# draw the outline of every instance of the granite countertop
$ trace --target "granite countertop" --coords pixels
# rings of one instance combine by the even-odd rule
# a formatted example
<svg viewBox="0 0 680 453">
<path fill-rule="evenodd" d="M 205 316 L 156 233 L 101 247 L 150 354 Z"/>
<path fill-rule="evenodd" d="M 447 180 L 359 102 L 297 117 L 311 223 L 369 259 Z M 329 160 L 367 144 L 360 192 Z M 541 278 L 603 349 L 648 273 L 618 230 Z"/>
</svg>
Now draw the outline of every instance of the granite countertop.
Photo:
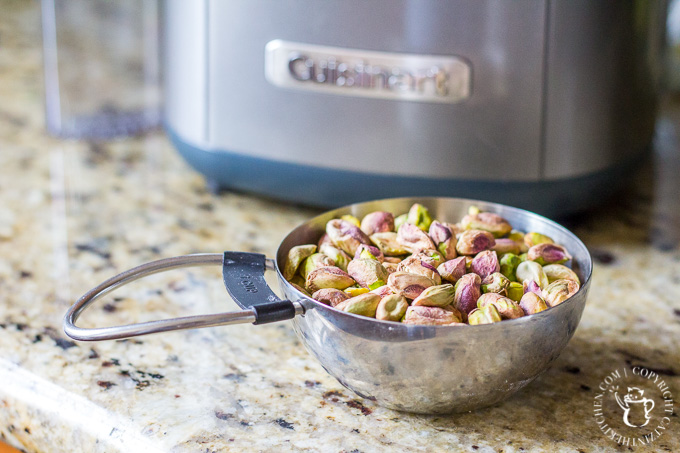
<svg viewBox="0 0 680 453">
<path fill-rule="evenodd" d="M 244 325 L 187 331 L 101 343 L 74 343 L 63 334 L 61 324 L 65 311 L 76 298 L 97 283 L 131 266 L 158 258 L 198 252 L 255 251 L 272 256 L 288 230 L 319 212 L 237 193 L 214 195 L 206 191 L 203 180 L 180 159 L 162 133 L 104 144 L 54 139 L 44 133 L 38 3 L 4 0 L 0 17 L 0 439 L 28 452 L 117 451 L 211 452 L 224 451 L 320 451 L 341 452 L 462 450 L 484 452 L 551 451 L 680 451 L 680 422 L 676 413 L 680 392 L 680 152 L 680 107 L 668 102 L 660 119 L 655 155 L 615 201 L 594 211 L 565 221 L 589 246 L 595 261 L 591 293 L 580 326 L 566 349 L 546 373 L 507 401 L 476 412 L 447 416 L 417 416 L 384 409 L 345 390 L 304 350 L 288 322 L 261 326 Z M 107 325 L 235 309 L 221 286 L 219 269 L 195 268 L 156 276 L 123 289 L 83 316 L 83 326 Z M 601 430 L 592 411 L 600 383 L 614 371 L 634 368 L 652 370 L 676 397 L 675 409 L 661 435 L 646 447 L 620 446 Z"/>
</svg>

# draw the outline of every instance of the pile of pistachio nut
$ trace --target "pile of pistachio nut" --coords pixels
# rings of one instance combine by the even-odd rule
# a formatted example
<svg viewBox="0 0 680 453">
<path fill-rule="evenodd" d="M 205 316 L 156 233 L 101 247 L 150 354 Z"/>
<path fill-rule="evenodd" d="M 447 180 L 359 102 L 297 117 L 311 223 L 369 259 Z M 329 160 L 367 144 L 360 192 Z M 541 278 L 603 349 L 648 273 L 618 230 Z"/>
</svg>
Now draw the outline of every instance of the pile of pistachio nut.
<svg viewBox="0 0 680 453">
<path fill-rule="evenodd" d="M 427 208 L 415 203 L 407 213 L 396 217 L 390 212 L 379 211 L 370 213 L 361 219 L 348 215 L 328 221 L 326 231 L 317 244 L 295 246 L 290 250 L 283 270 L 284 276 L 301 293 L 339 310 L 380 320 L 422 325 L 472 325 L 492 323 L 534 314 L 561 303 L 577 292 L 580 284 L 578 276 L 565 264 L 572 258 L 566 249 L 541 233 L 517 231 L 501 216 L 472 207 L 459 223 L 453 224 L 433 220 Z"/>
</svg>

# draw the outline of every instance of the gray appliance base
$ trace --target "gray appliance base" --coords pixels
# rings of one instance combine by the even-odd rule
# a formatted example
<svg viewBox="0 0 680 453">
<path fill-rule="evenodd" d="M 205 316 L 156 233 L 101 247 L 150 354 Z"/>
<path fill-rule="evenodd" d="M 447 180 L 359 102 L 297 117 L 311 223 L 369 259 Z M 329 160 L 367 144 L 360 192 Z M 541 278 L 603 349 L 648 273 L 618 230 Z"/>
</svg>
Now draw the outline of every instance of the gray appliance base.
<svg viewBox="0 0 680 453">
<path fill-rule="evenodd" d="M 497 202 L 533 211 L 549 217 L 559 217 L 592 208 L 615 193 L 648 154 L 648 148 L 634 158 L 603 171 L 575 178 L 546 181 L 524 182 L 446 179 L 400 176 L 348 171 L 274 161 L 221 150 L 207 150 L 196 147 L 184 141 L 170 129 L 166 127 L 172 142 L 188 163 L 205 176 L 210 190 L 235 190 L 263 195 L 289 202 L 327 208 L 340 206 L 368 200 L 397 197 L 442 196 L 469 198 Z"/>
</svg>

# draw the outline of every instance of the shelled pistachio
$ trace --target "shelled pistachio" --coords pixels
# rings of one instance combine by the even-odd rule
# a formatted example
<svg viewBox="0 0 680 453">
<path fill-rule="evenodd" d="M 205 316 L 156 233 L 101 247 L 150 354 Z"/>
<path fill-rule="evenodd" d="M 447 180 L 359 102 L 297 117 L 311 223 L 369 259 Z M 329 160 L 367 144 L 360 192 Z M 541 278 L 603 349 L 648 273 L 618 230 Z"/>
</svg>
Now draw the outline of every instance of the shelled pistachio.
<svg viewBox="0 0 680 453">
<path fill-rule="evenodd" d="M 408 218 L 408 213 L 406 213 L 395 217 L 395 223 L 394 228 L 396 232 L 401 226 L 402 225 L 407 222 Z"/>
<path fill-rule="evenodd" d="M 311 297 L 316 300 L 323 303 L 334 307 L 344 301 L 351 297 L 345 292 L 338 289 L 332 288 L 325 288 L 317 291 L 313 293 Z"/>
<path fill-rule="evenodd" d="M 362 258 L 360 259 L 353 259 L 348 266 L 347 273 L 362 287 L 371 289 L 375 289 L 386 284 L 388 277 L 388 272 L 378 260 Z"/>
<path fill-rule="evenodd" d="M 377 211 L 365 215 L 361 221 L 360 228 L 369 237 L 375 233 L 390 232 L 395 231 L 393 214 L 385 211 Z"/>
<path fill-rule="evenodd" d="M 417 253 L 423 250 L 432 250 L 436 248 L 432 240 L 427 233 L 411 223 L 404 223 L 399 229 L 397 233 L 397 242 L 410 253 Z"/>
<path fill-rule="evenodd" d="M 556 244 L 543 243 L 530 247 L 527 253 L 527 259 L 538 263 L 542 265 L 553 264 L 561 264 L 571 259 L 571 257 L 564 247 Z"/>
<path fill-rule="evenodd" d="M 363 294 L 370 291 L 368 288 L 365 288 L 358 285 L 352 285 L 344 290 L 345 293 L 350 297 L 354 297 L 358 295 Z"/>
<path fill-rule="evenodd" d="M 283 273 L 285 279 L 291 280 L 296 273 L 301 263 L 315 252 L 318 246 L 311 244 L 295 246 L 289 250 L 287 260 L 284 266 Z"/>
<path fill-rule="evenodd" d="M 397 241 L 397 233 L 393 232 L 381 232 L 379 233 L 375 233 L 369 238 L 372 243 L 380 249 L 385 256 L 398 256 L 407 254 L 408 252 L 404 246 Z"/>
<path fill-rule="evenodd" d="M 335 306 L 336 309 L 350 313 L 372 318 L 375 318 L 378 305 L 381 300 L 380 296 L 368 292 L 348 299 Z"/>
<path fill-rule="evenodd" d="M 503 295 L 507 295 L 507 290 L 511 283 L 509 279 L 499 272 L 494 272 L 486 277 L 482 282 L 481 289 L 482 293 L 495 293 Z"/>
<path fill-rule="evenodd" d="M 314 292 L 320 289 L 329 288 L 341 289 L 342 290 L 354 284 L 356 282 L 347 273 L 334 266 L 328 266 L 316 269 L 307 275 L 305 286 L 308 292 Z"/>
<path fill-rule="evenodd" d="M 524 290 L 523 284 L 516 282 L 510 282 L 507 288 L 506 293 L 508 297 L 516 302 L 519 302 L 525 293 Z"/>
<path fill-rule="evenodd" d="M 362 244 L 370 244 L 370 241 L 367 235 L 354 224 L 348 221 L 340 219 L 335 219 L 328 222 L 326 226 L 326 232 L 335 246 L 338 247 L 350 256 L 354 256 L 359 245 Z"/>
<path fill-rule="evenodd" d="M 409 305 L 405 297 L 395 294 L 385 296 L 381 299 L 376 312 L 376 320 L 396 321 L 398 322 L 402 320 L 409 306 Z"/>
<path fill-rule="evenodd" d="M 340 310 L 380 320 L 422 325 L 456 325 L 493 323 L 537 313 L 563 302 L 578 292 L 580 280 L 576 272 L 569 268 L 571 256 L 567 250 L 548 236 L 536 231 L 526 233 L 513 229 L 509 222 L 497 214 L 482 211 L 473 205 L 459 223 L 452 223 L 432 217 L 427 207 L 416 203 L 404 214 L 398 216 L 386 211 L 372 211 L 360 218 L 350 213 L 329 221 L 316 244 L 303 244 L 291 248 L 282 267 L 283 276 L 303 295 Z"/>
<path fill-rule="evenodd" d="M 522 309 L 526 315 L 534 314 L 547 309 L 548 307 L 542 297 L 532 292 L 528 292 L 523 295 L 519 303 L 519 305 Z"/>
<path fill-rule="evenodd" d="M 481 295 L 481 278 L 476 274 L 464 274 L 456 283 L 454 289 L 454 306 L 463 314 L 464 320 L 467 316 L 467 314 L 477 307 L 477 301 Z"/>
<path fill-rule="evenodd" d="M 486 250 L 477 254 L 473 259 L 470 265 L 470 271 L 479 275 L 482 280 L 486 278 L 487 276 L 500 271 L 500 266 L 496 252 L 491 250 Z"/>
<path fill-rule="evenodd" d="M 425 276 L 398 271 L 389 275 L 387 285 L 395 294 L 399 294 L 411 299 L 415 299 L 425 289 L 436 284 L 432 279 Z"/>
<path fill-rule="evenodd" d="M 342 220 L 347 221 L 351 223 L 357 227 L 360 227 L 360 222 L 358 218 L 352 215 L 348 214 L 340 217 Z"/>
<path fill-rule="evenodd" d="M 414 254 L 400 262 L 397 266 L 397 272 L 405 272 L 411 274 L 421 275 L 427 277 L 433 281 L 435 285 L 441 284 L 441 277 L 435 267 L 428 262 L 427 258 L 422 256 L 419 254 Z"/>
<path fill-rule="evenodd" d="M 495 240 L 492 234 L 486 231 L 473 229 L 462 232 L 458 239 L 456 247 L 457 253 L 463 255 L 475 255 L 483 251 L 492 249 L 495 244 Z"/>
<path fill-rule="evenodd" d="M 502 320 L 501 316 L 497 309 L 492 303 L 481 309 L 474 309 L 468 316 L 468 323 L 471 325 L 490 324 L 503 321 Z"/>
<path fill-rule="evenodd" d="M 413 224 L 423 231 L 428 231 L 432 219 L 428 209 L 424 206 L 418 203 L 413 204 L 408 213 L 407 219 L 407 223 Z"/>
<path fill-rule="evenodd" d="M 537 283 L 539 287 L 543 289 L 547 287 L 549 283 L 548 279 L 541 265 L 533 261 L 524 261 L 518 265 L 516 272 L 517 280 L 523 282 L 527 280 L 531 280 Z"/>
<path fill-rule="evenodd" d="M 549 306 L 553 307 L 563 302 L 576 293 L 579 289 L 579 284 L 572 280 L 564 280 L 556 280 L 543 289 L 542 293 L 542 297 Z"/>
<path fill-rule="evenodd" d="M 500 258 L 506 254 L 519 254 L 521 249 L 520 244 L 513 240 L 506 238 L 495 238 L 495 244 L 493 248 Z"/>
<path fill-rule="evenodd" d="M 407 324 L 422 325 L 450 325 L 462 323 L 462 317 L 460 312 L 455 308 L 451 306 L 443 307 L 415 306 L 411 305 L 406 311 L 406 312 L 403 322 Z"/>
<path fill-rule="evenodd" d="M 456 283 L 466 272 L 466 261 L 465 257 L 459 257 L 452 260 L 447 261 L 441 264 L 437 268 L 437 270 L 443 280 L 445 280 L 451 283 Z"/>
<path fill-rule="evenodd" d="M 336 266 L 345 271 L 347 270 L 347 266 L 352 258 L 343 251 L 337 248 L 330 243 L 325 243 L 319 246 L 319 252 L 325 255 L 330 258 L 334 262 Z"/>
<path fill-rule="evenodd" d="M 499 264 L 500 268 L 500 272 L 504 275 L 511 281 L 517 281 L 516 270 L 519 265 L 522 261 L 518 256 L 513 253 L 507 253 L 501 257 Z"/>
<path fill-rule="evenodd" d="M 331 259 L 325 255 L 320 253 L 314 253 L 305 259 L 302 263 L 299 270 L 301 276 L 306 279 L 309 273 L 319 268 L 329 266 L 335 266 L 335 262 Z"/>
<path fill-rule="evenodd" d="M 376 260 L 382 263 L 385 259 L 384 255 L 379 248 L 372 245 L 360 244 L 357 249 L 355 253 L 354 259 L 371 259 Z"/>
<path fill-rule="evenodd" d="M 553 239 L 548 236 L 542 234 L 537 232 L 530 232 L 525 234 L 523 240 L 526 246 L 530 248 L 536 245 L 544 243 L 548 243 L 552 244 L 554 243 Z"/>
<path fill-rule="evenodd" d="M 461 226 L 467 230 L 483 230 L 488 232 L 499 238 L 508 234 L 512 229 L 511 225 L 502 217 L 494 213 L 485 212 L 481 212 L 476 214 L 469 214 L 463 217 L 461 221 Z"/>
<path fill-rule="evenodd" d="M 411 303 L 412 306 L 418 306 L 420 305 L 425 306 L 444 307 L 452 304 L 454 300 L 454 286 L 450 284 L 445 284 L 443 285 L 431 286 L 422 291 Z"/>
<path fill-rule="evenodd" d="M 447 261 L 457 257 L 456 247 L 457 241 L 452 229 L 449 225 L 434 220 L 430 225 L 429 234 L 437 249 Z"/>
<path fill-rule="evenodd" d="M 556 280 L 563 279 L 575 281 L 576 283 L 580 284 L 580 280 L 576 273 L 572 270 L 564 265 L 558 264 L 551 264 L 543 266 L 543 269 L 550 283 L 554 282 Z"/>
<path fill-rule="evenodd" d="M 496 293 L 488 293 L 481 295 L 477 302 L 478 308 L 483 309 L 490 305 L 494 305 L 503 319 L 515 319 L 524 316 L 524 312 L 516 302 L 508 298 Z"/>
</svg>

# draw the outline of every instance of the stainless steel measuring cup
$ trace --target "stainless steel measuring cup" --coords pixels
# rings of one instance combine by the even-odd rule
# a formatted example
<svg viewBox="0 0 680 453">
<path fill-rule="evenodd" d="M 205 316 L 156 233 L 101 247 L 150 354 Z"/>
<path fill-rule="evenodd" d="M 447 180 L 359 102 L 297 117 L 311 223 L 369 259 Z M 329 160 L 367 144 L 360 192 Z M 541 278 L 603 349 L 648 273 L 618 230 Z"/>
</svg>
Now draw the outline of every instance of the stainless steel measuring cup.
<svg viewBox="0 0 680 453">
<path fill-rule="evenodd" d="M 280 245 L 274 260 L 259 254 L 235 252 L 189 255 L 151 262 L 119 274 L 87 292 L 66 313 L 63 330 L 72 338 L 82 341 L 116 339 L 165 331 L 241 323 L 261 324 L 289 319 L 301 341 L 322 366 L 343 385 L 362 397 L 392 409 L 418 413 L 446 413 L 468 411 L 499 402 L 530 383 L 557 358 L 572 336 L 581 318 L 590 284 L 592 261 L 587 248 L 575 235 L 555 222 L 527 211 L 489 202 L 450 198 L 401 198 L 358 203 L 324 213 L 302 224 L 289 233 Z M 329 220 L 348 213 L 359 217 L 377 210 L 404 213 L 416 202 L 427 206 L 434 218 L 447 221 L 459 220 L 471 205 L 503 216 L 518 230 L 542 232 L 566 247 L 573 256 L 572 267 L 582 281 L 581 289 L 565 302 L 537 314 L 493 324 L 462 327 L 413 325 L 377 320 L 339 311 L 303 295 L 285 280 L 281 272 L 289 250 L 292 246 L 317 242 Z M 171 319 L 123 326 L 86 329 L 74 325 L 81 313 L 97 299 L 121 286 L 150 274 L 177 268 L 197 265 L 222 265 L 225 287 L 243 311 Z M 283 300 L 273 293 L 264 280 L 265 269 L 277 272 Z"/>
</svg>

